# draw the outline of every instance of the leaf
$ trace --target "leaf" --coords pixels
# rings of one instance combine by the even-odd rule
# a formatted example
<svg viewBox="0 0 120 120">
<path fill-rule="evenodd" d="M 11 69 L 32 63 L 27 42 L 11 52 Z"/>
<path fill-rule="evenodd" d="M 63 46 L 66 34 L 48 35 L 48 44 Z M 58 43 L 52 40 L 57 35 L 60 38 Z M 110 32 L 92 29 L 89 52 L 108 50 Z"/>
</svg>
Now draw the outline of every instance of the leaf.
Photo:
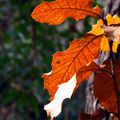
<svg viewBox="0 0 120 120">
<path fill-rule="evenodd" d="M 81 0 L 55 0 L 57 1 L 47 2 L 42 2 L 42 4 L 38 5 L 34 10 L 31 15 L 33 19 L 34 19 L 39 22 L 44 23 L 48 23 L 54 25 L 58 25 L 62 23 L 67 18 L 72 18 L 76 20 L 80 20 L 85 18 L 85 17 L 89 15 L 93 17 L 101 17 L 99 16 L 103 13 L 102 12 L 101 8 L 97 6 L 94 8 L 92 8 L 93 1 L 91 0 L 85 0 L 87 1 Z"/>
<path fill-rule="evenodd" d="M 13 101 L 19 96 L 20 96 L 21 92 L 17 90 L 10 89 L 5 95 L 4 98 L 4 102 L 3 100 L 4 104 L 7 104 Z"/>
<path fill-rule="evenodd" d="M 114 53 L 115 51 L 115 53 L 120 52 L 117 50 L 119 49 L 120 41 L 118 42 L 113 42 L 113 47 L 112 48 Z M 119 53 L 119 54 L 120 54 L 120 53 Z"/>
<path fill-rule="evenodd" d="M 70 47 L 66 50 L 62 52 L 58 52 L 53 55 L 52 67 L 52 71 L 49 73 L 43 75 L 44 81 L 44 88 L 47 89 L 51 97 L 51 101 L 53 99 L 57 89 L 58 89 L 58 85 L 62 84 L 62 83 L 66 82 L 77 72 L 80 67 L 85 66 L 94 59 L 97 58 L 100 47 L 99 45 L 101 41 L 102 36 L 96 36 L 89 34 L 87 34 L 87 35 L 80 39 L 75 41 L 71 42 Z"/>
<path fill-rule="evenodd" d="M 87 65 L 82 67 L 78 70 L 76 75 L 77 79 L 78 85 L 84 80 L 87 80 L 90 76 L 93 71 L 99 71 L 100 69 L 100 67 L 93 61 Z"/>
<path fill-rule="evenodd" d="M 92 30 L 88 33 L 96 35 L 104 35 L 102 34 L 106 35 L 102 38 L 101 45 L 101 47 L 100 47 L 102 51 L 110 51 L 109 45 L 108 41 L 109 43 L 109 40 L 113 40 L 114 42 L 112 47 L 113 51 L 113 52 L 117 53 L 117 45 L 119 44 L 120 40 L 120 24 L 119 26 L 120 22 L 120 18 L 119 17 L 115 15 L 113 16 L 109 14 L 108 14 L 106 18 L 108 25 L 109 26 L 105 26 L 102 20 L 99 20 L 96 25 L 93 25 Z"/>
<path fill-rule="evenodd" d="M 71 98 L 73 92 L 77 82 L 76 77 L 76 73 L 68 82 L 60 84 L 58 89 L 55 95 L 54 100 L 49 103 L 50 104 L 45 105 L 44 109 L 47 111 L 47 115 L 51 117 L 52 120 L 53 118 L 58 116 L 60 113 L 62 109 L 62 104 L 65 99 L 70 98 Z M 64 90 L 64 95 L 63 93 Z"/>
<path fill-rule="evenodd" d="M 71 79 L 67 82 L 60 84 L 58 89 L 56 93 L 55 94 L 54 98 L 49 104 L 45 105 L 44 109 L 47 111 L 47 115 L 52 117 L 50 118 L 53 119 L 53 118 L 58 116 L 60 113 L 62 109 L 62 104 L 65 99 L 70 98 L 71 98 L 72 95 L 75 89 L 76 86 L 76 88 L 79 87 L 75 84 L 77 84 L 77 81 L 81 82 L 86 79 L 88 79 L 88 78 L 92 72 L 93 71 L 99 71 L 100 68 L 99 67 L 95 62 L 91 62 L 89 65 L 81 67 L 78 71 L 77 74 L 74 74 Z M 63 93 L 64 90 L 64 95 Z"/>
<path fill-rule="evenodd" d="M 102 19 L 98 20 L 96 25 L 93 25 L 92 29 L 89 33 L 96 35 L 100 35 L 104 34 L 104 29 L 103 31 L 102 27 L 104 24 L 102 20 L 100 20 Z M 120 24 L 120 18 L 119 17 L 115 15 L 113 16 L 110 14 L 108 14 L 106 18 L 108 26 L 114 26 Z"/>
<path fill-rule="evenodd" d="M 109 51 L 110 51 L 109 42 L 108 38 L 105 36 L 103 36 L 103 37 L 100 44 L 100 48 L 101 50 L 106 52 Z"/>
<path fill-rule="evenodd" d="M 113 80 L 111 76 L 109 76 L 111 75 L 105 72 L 101 72 L 103 73 L 97 73 L 95 77 L 94 84 L 94 92 L 95 96 L 99 99 L 101 105 L 107 109 L 109 111 L 115 113 L 117 113 L 117 104 L 115 91 L 114 86 Z M 120 62 L 119 60 L 114 63 L 115 69 L 115 74 L 117 81 L 117 83 L 119 91 L 120 91 Z M 111 68 L 110 67 L 110 62 L 109 60 L 104 64 L 106 65 L 104 69 L 110 72 Z"/>
<path fill-rule="evenodd" d="M 115 42 L 119 42 L 120 40 L 120 26 L 107 26 L 103 25 L 102 28 L 104 31 L 108 39 L 114 41 Z"/>
</svg>

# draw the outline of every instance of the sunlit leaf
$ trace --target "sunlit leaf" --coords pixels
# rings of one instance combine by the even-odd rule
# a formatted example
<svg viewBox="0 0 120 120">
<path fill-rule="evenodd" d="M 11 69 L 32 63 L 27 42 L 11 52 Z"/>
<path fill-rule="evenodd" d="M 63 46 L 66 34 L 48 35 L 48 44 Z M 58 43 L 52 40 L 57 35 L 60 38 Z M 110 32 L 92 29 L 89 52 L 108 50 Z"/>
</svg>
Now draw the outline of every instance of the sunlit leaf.
<svg viewBox="0 0 120 120">
<path fill-rule="evenodd" d="M 56 92 L 58 88 L 58 84 L 59 85 L 65 82 L 66 82 L 77 72 L 80 67 L 85 66 L 94 59 L 97 58 L 100 48 L 100 44 L 102 36 L 96 36 L 89 34 L 87 34 L 87 35 L 80 39 L 75 41 L 71 42 L 70 47 L 66 50 L 62 52 L 58 52 L 53 55 L 52 67 L 52 71 L 48 74 L 44 74 L 43 76 L 44 80 L 44 85 L 45 89 L 47 89 L 51 97 L 51 101 L 53 99 Z"/>
<path fill-rule="evenodd" d="M 93 27 L 91 31 L 89 33 L 96 35 L 100 35 L 104 34 L 105 35 L 102 39 L 101 44 L 101 50 L 104 51 L 110 51 L 109 44 L 108 40 L 109 42 L 110 40 L 114 41 L 113 46 L 113 52 L 115 52 L 116 54 L 117 50 L 117 46 L 120 41 L 120 19 L 119 17 L 115 15 L 113 16 L 109 14 L 108 14 L 106 18 L 108 26 L 105 26 L 102 20 L 99 20 L 96 25 L 93 25 Z"/>
<path fill-rule="evenodd" d="M 94 8 L 92 7 L 93 1 L 91 0 L 85 0 L 87 1 L 81 0 L 55 0 L 57 1 L 48 2 L 44 2 L 36 7 L 32 13 L 32 18 L 39 22 L 44 23 L 48 23 L 53 25 L 57 25 L 62 23 L 67 18 L 72 18 L 76 20 L 80 20 L 85 18 L 85 17 L 89 15 L 93 17 L 100 17 L 100 16 L 102 12 L 101 8 L 97 6 Z"/>
</svg>

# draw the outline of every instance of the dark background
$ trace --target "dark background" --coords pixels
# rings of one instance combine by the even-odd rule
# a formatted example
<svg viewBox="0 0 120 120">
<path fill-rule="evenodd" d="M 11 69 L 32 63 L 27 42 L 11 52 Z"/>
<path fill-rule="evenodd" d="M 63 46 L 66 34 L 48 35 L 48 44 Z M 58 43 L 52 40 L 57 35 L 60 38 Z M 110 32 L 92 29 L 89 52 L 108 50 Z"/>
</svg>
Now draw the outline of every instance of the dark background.
<svg viewBox="0 0 120 120">
<path fill-rule="evenodd" d="M 43 110 L 43 106 L 49 102 L 49 96 L 47 92 L 43 87 L 43 81 L 41 77 L 42 74 L 51 70 L 52 54 L 58 51 L 65 50 L 68 46 L 70 41 L 74 39 L 80 38 L 82 36 L 91 29 L 91 25 L 96 24 L 96 20 L 88 16 L 84 21 L 78 22 L 68 19 L 61 25 L 57 26 L 50 26 L 47 24 L 43 24 L 35 22 L 31 17 L 31 12 L 35 6 L 42 2 L 42 0 L 0 0 L 0 120 L 48 120 L 46 116 L 46 112 Z M 85 82 L 76 92 L 73 96 L 71 100 L 65 100 L 63 104 L 63 110 L 62 114 L 60 114 L 56 120 L 62 119 L 63 120 L 78 120 L 80 111 L 84 111 L 85 91 Z M 104 3 L 102 0 L 96 1 L 94 2 L 95 6 L 99 1 L 104 8 Z"/>
</svg>

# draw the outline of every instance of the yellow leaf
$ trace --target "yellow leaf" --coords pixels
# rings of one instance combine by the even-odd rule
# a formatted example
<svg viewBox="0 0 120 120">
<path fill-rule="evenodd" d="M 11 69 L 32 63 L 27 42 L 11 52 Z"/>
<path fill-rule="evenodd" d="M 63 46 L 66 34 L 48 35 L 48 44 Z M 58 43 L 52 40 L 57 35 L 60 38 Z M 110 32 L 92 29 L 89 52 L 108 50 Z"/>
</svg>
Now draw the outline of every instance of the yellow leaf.
<svg viewBox="0 0 120 120">
<path fill-rule="evenodd" d="M 97 35 L 101 35 L 105 33 L 104 32 L 102 28 L 100 27 L 103 25 L 103 21 L 101 20 L 99 20 L 96 25 L 93 25 L 92 30 L 88 33 L 93 34 L 99 36 Z"/>
<path fill-rule="evenodd" d="M 103 37 L 100 44 L 100 49 L 103 51 L 110 51 L 109 43 L 108 39 L 104 36 Z"/>
<path fill-rule="evenodd" d="M 100 48 L 102 51 L 108 51 L 110 50 L 109 45 L 109 40 L 113 40 L 114 41 L 113 43 L 113 47 L 112 45 L 113 52 L 115 52 L 116 54 L 117 50 L 118 44 L 120 44 L 120 26 L 117 24 L 120 24 L 120 19 L 119 17 L 115 15 L 113 16 L 109 14 L 108 14 L 106 18 L 108 26 L 105 26 L 102 20 L 99 20 L 96 25 L 93 25 L 92 30 L 88 33 L 93 34 L 97 36 L 101 35 L 105 35 L 104 36 L 101 41 Z"/>
<path fill-rule="evenodd" d="M 114 53 L 117 53 L 117 49 L 119 44 L 120 44 L 120 40 L 119 42 L 114 42 L 112 48 Z"/>
<path fill-rule="evenodd" d="M 104 25 L 102 20 L 99 20 L 96 25 L 93 25 L 92 29 L 89 33 L 96 35 L 98 35 L 105 34 L 103 29 L 102 28 L 103 24 Z M 108 25 L 108 26 L 116 24 L 120 24 L 120 18 L 119 17 L 115 15 L 113 16 L 109 14 L 108 14 L 106 18 Z"/>
</svg>

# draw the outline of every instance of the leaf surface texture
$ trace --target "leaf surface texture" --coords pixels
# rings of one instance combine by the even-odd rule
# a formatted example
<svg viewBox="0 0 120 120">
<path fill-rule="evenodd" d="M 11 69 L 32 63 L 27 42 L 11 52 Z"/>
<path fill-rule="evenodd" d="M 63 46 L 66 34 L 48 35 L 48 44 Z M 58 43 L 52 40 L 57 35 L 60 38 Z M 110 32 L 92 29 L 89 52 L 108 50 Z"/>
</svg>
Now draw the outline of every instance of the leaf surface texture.
<svg viewBox="0 0 120 120">
<path fill-rule="evenodd" d="M 44 23 L 48 23 L 54 25 L 58 25 L 62 23 L 67 18 L 72 18 L 76 20 L 80 20 L 85 18 L 85 17 L 89 15 L 93 17 L 98 17 L 100 16 L 102 12 L 101 8 L 97 6 L 94 8 L 92 7 L 93 1 L 91 0 L 55 0 L 57 1 L 47 2 L 43 2 L 35 8 L 33 12 L 32 13 L 32 18 L 39 22 Z"/>
<path fill-rule="evenodd" d="M 117 103 L 115 90 L 114 85 L 114 83 L 111 75 L 103 71 L 104 72 L 98 73 L 96 74 L 94 82 L 94 91 L 95 95 L 99 100 L 101 105 L 106 108 L 109 112 L 117 113 Z M 118 60 L 114 63 L 115 69 L 115 74 L 116 78 L 119 92 L 120 90 L 120 61 Z M 106 63 L 105 61 L 105 65 L 106 65 L 104 69 L 110 72 L 111 71 L 111 67 L 110 67 L 111 65 L 109 59 Z"/>
<path fill-rule="evenodd" d="M 44 74 L 43 76 L 44 80 L 44 85 L 45 89 L 47 89 L 51 97 L 51 99 L 53 99 L 56 91 L 58 89 L 58 85 L 60 85 L 60 84 L 68 81 L 82 66 L 85 66 L 94 59 L 97 58 L 99 52 L 100 46 L 100 44 L 102 36 L 96 36 L 89 34 L 87 34 L 87 35 L 80 39 L 74 41 L 70 43 L 70 47 L 66 50 L 62 52 L 58 52 L 53 55 L 52 67 L 52 71 L 48 74 Z M 80 81 L 79 82 L 80 84 Z"/>
</svg>

